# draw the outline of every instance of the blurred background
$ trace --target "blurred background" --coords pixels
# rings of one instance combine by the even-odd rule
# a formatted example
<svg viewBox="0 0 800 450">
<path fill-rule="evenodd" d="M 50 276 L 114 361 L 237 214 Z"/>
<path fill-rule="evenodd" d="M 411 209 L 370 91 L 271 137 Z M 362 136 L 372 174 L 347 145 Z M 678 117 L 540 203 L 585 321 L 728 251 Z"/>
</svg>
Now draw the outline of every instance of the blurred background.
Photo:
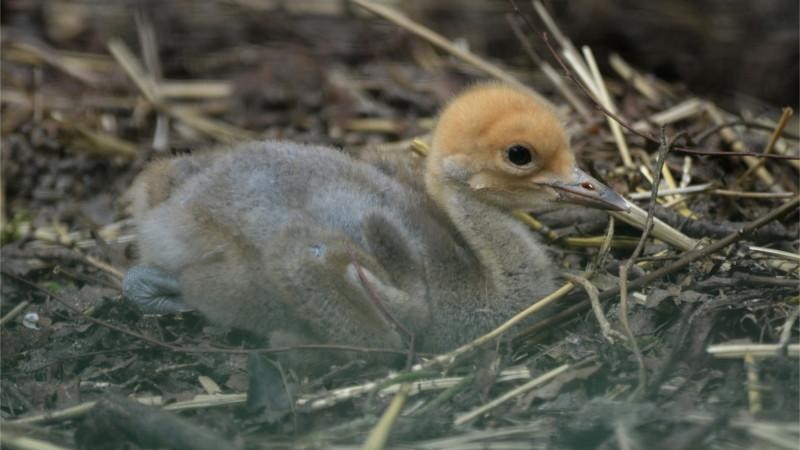
<svg viewBox="0 0 800 450">
<path fill-rule="evenodd" d="M 744 0 L 678 0 L 651 2 L 628 0 L 544 1 L 568 36 L 578 45 L 590 45 L 603 63 L 610 52 L 617 52 L 628 62 L 667 81 L 684 83 L 697 93 L 713 96 L 726 102 L 737 100 L 763 101 L 777 106 L 798 103 L 798 2 L 783 0 L 748 1 Z M 310 53 L 346 61 L 372 56 L 398 56 L 410 50 L 410 37 L 395 27 L 384 24 L 367 25 L 353 17 L 362 12 L 343 0 L 200 0 L 134 1 L 56 0 L 7 0 L 2 3 L 4 38 L 20 33 L 38 37 L 60 47 L 75 50 L 103 52 L 108 39 L 114 36 L 135 40 L 137 28 L 131 16 L 137 8 L 148 12 L 158 35 L 166 76 L 190 75 L 193 69 L 188 62 L 194 54 L 210 47 L 232 49 L 283 43 Z M 385 1 L 377 2 L 393 6 L 448 37 L 458 38 L 476 52 L 496 59 L 513 60 L 524 56 L 504 17 L 511 10 L 507 0 L 429 0 Z M 229 63 L 248 64 L 247 55 L 229 52 Z M 529 2 L 519 1 L 521 9 L 534 18 Z M 251 52 L 251 60 L 259 59 Z"/>
</svg>

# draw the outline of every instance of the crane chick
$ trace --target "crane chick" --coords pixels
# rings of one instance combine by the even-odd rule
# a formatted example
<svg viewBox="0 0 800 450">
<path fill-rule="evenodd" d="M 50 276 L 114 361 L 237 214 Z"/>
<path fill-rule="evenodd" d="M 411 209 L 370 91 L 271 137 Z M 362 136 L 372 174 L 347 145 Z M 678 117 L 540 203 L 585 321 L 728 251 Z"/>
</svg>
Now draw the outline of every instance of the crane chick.
<svg viewBox="0 0 800 450">
<path fill-rule="evenodd" d="M 490 83 L 473 86 L 453 99 L 440 113 L 424 170 L 424 189 L 331 148 L 280 141 L 251 142 L 224 153 L 156 161 L 139 176 L 132 189 L 135 218 L 139 229 L 140 264 L 129 271 L 123 283 L 124 295 L 148 311 L 165 312 L 194 308 L 218 324 L 242 328 L 270 339 L 271 345 L 334 344 L 403 350 L 410 331 L 420 352 L 445 352 L 494 328 L 554 288 L 555 271 L 544 247 L 511 213 L 552 203 L 576 203 L 598 208 L 622 210 L 628 207 L 621 197 L 577 167 L 564 128 L 548 104 L 533 94 L 504 84 Z M 312 370 L 353 356 L 346 353 L 299 353 L 290 362 Z"/>
</svg>

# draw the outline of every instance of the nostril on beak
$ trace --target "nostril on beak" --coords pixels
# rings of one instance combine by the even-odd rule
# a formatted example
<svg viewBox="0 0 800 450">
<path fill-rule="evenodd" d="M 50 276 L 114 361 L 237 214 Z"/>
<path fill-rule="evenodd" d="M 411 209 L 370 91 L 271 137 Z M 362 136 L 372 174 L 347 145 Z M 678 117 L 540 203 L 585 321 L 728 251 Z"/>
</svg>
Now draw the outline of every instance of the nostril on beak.
<svg viewBox="0 0 800 450">
<path fill-rule="evenodd" d="M 582 188 L 583 188 L 590 191 L 594 191 L 595 190 L 595 186 L 590 182 L 586 181 L 580 184 Z"/>
</svg>

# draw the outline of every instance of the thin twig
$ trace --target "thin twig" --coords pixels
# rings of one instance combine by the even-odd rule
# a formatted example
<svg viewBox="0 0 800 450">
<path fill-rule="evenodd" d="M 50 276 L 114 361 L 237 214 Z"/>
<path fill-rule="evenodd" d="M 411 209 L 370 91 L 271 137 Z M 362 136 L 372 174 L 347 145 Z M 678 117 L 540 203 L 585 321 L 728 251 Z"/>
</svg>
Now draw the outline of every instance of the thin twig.
<svg viewBox="0 0 800 450">
<path fill-rule="evenodd" d="M 596 258 L 592 261 L 587 269 L 587 273 L 594 273 L 601 268 L 605 267 L 605 263 L 611 250 L 615 231 L 615 221 L 613 216 L 609 216 L 606 234 L 600 247 Z"/>
<path fill-rule="evenodd" d="M 58 51 L 41 41 L 33 39 L 15 39 L 4 39 L 10 50 L 16 50 L 25 52 L 31 54 L 37 59 L 45 62 L 64 72 L 66 74 L 92 87 L 97 87 L 103 83 L 103 77 L 96 73 L 78 64 L 71 64 L 64 56 L 63 52 Z"/>
<path fill-rule="evenodd" d="M 118 281 L 124 279 L 124 273 L 120 270 L 90 255 L 85 255 L 84 257 L 86 262 L 94 267 L 111 275 Z"/>
<path fill-rule="evenodd" d="M 567 273 L 561 273 L 567 280 L 582 286 L 588 295 L 594 313 L 604 336 L 610 343 L 614 342 L 613 337 L 621 337 L 624 341 L 625 337 L 612 328 L 605 315 L 599 300 L 597 288 L 588 280 L 595 274 L 597 270 L 605 266 L 605 261 L 610 253 L 614 232 L 614 218 L 610 215 L 605 237 L 601 243 L 600 248 L 596 256 L 588 265 L 584 276 Z"/>
<path fill-rule="evenodd" d="M 576 366 L 584 362 L 573 365 L 565 364 L 558 367 L 511 390 L 497 398 L 469 412 L 456 417 L 454 421 L 454 426 L 459 426 L 469 421 L 474 419 L 504 403 L 509 400 L 514 398 L 553 379 L 559 375 Z"/>
<path fill-rule="evenodd" d="M 22 312 L 31 302 L 24 300 L 18 303 L 15 307 L 0 319 L 0 327 L 7 324 Z"/>
<path fill-rule="evenodd" d="M 697 215 L 684 204 L 687 199 L 680 195 L 671 195 L 666 199 L 669 204 L 674 204 L 678 207 L 678 211 L 682 216 L 696 219 Z M 664 164 L 661 168 L 661 174 L 669 189 L 677 189 L 678 185 L 668 165 Z M 674 143 L 678 137 L 677 134 L 672 140 Z M 682 138 L 685 134 L 684 132 L 680 132 Z"/>
<path fill-rule="evenodd" d="M 658 197 L 667 196 L 678 194 L 694 194 L 707 192 L 713 190 L 714 183 L 707 183 L 679 188 L 671 189 L 660 189 L 658 192 Z M 639 200 L 651 198 L 653 192 L 638 192 L 636 193 L 630 193 L 627 197 L 632 200 Z"/>
<path fill-rule="evenodd" d="M 159 92 L 159 96 L 163 98 L 161 91 L 161 85 L 163 81 L 163 76 L 162 65 L 159 57 L 157 35 L 150 18 L 143 8 L 140 7 L 136 9 L 134 17 L 144 64 L 153 80 L 155 86 Z M 153 134 L 152 147 L 157 151 L 166 151 L 169 147 L 169 117 L 160 111 L 156 118 L 156 126 Z"/>
<path fill-rule="evenodd" d="M 515 217 L 527 225 L 534 231 L 540 233 L 552 241 L 556 241 L 560 238 L 555 232 L 535 218 L 532 214 L 518 210 L 513 212 L 513 216 Z"/>
<path fill-rule="evenodd" d="M 410 390 L 410 384 L 402 384 L 399 390 L 393 399 L 389 406 L 373 429 L 371 430 L 367 439 L 362 447 L 362 450 L 382 450 L 385 446 L 390 432 L 404 405 Z"/>
<path fill-rule="evenodd" d="M 49 113 L 49 117 L 63 127 L 63 129 L 72 133 L 86 140 L 90 145 L 78 147 L 92 153 L 105 155 L 111 157 L 119 157 L 128 160 L 135 158 L 138 154 L 136 145 L 112 134 L 91 129 L 73 120 L 69 120 L 58 112 Z"/>
<path fill-rule="evenodd" d="M 687 236 L 683 233 L 656 217 L 653 221 L 650 232 L 654 237 L 659 239 L 684 251 L 690 250 L 698 246 L 698 241 Z M 647 211 L 628 201 L 629 211 L 611 211 L 609 214 L 616 218 L 643 230 L 647 219 Z"/>
<path fill-rule="evenodd" d="M 690 141 L 697 143 L 701 143 L 721 130 L 725 128 L 729 128 L 735 126 L 743 126 L 747 128 L 758 129 L 768 131 L 773 131 L 775 127 L 760 123 L 741 119 L 726 121 L 714 125 L 707 129 L 702 131 L 691 137 Z M 784 130 L 781 137 L 795 140 L 800 140 L 800 136 L 797 135 Z"/>
<path fill-rule="evenodd" d="M 638 395 L 643 393 L 647 383 L 647 375 L 643 357 L 628 320 L 628 285 L 627 280 L 630 269 L 643 250 L 651 227 L 653 223 L 655 207 L 657 202 L 658 191 L 661 179 L 662 169 L 674 138 L 668 142 L 662 127 L 661 141 L 655 171 L 655 179 L 652 186 L 650 202 L 647 217 L 639 243 L 629 258 L 619 269 L 620 309 L 620 318 L 625 332 L 631 345 L 639 366 L 638 374 L 639 378 L 639 384 L 636 391 Z"/>
<path fill-rule="evenodd" d="M 800 344 L 791 344 L 787 346 L 780 344 L 718 344 L 709 346 L 706 351 L 710 354 L 718 358 L 742 358 L 747 354 L 760 358 L 778 357 L 782 356 L 783 350 L 787 356 L 796 358 L 800 356 Z"/>
<path fill-rule="evenodd" d="M 795 194 L 788 192 L 779 193 L 771 192 L 757 192 L 739 191 L 723 189 L 714 189 L 714 183 L 709 182 L 697 185 L 682 186 L 674 189 L 660 189 L 658 195 L 660 197 L 678 194 L 681 195 L 706 193 L 705 194 L 731 197 L 760 199 L 785 199 L 793 197 Z M 629 194 L 627 197 L 632 200 L 640 200 L 650 198 L 651 192 L 638 192 Z"/>
<path fill-rule="evenodd" d="M 464 377 L 460 382 L 446 389 L 422 407 L 410 414 L 414 416 L 424 416 L 429 413 L 437 410 L 442 405 L 464 390 L 476 380 L 477 373 L 470 373 Z"/>
<path fill-rule="evenodd" d="M 788 252 L 769 248 L 754 246 L 747 246 L 750 251 L 762 253 L 766 254 L 782 259 L 795 262 L 800 262 L 800 256 L 796 253 Z"/>
<path fill-rule="evenodd" d="M 762 153 L 767 154 L 772 152 L 776 143 L 783 133 L 784 129 L 793 113 L 793 109 L 789 107 L 784 107 L 782 113 L 782 114 L 777 125 L 771 134 L 769 139 Z M 755 172 L 763 166 L 766 160 L 762 159 L 756 164 L 750 167 L 734 181 L 734 186 L 741 185 Z"/>
<path fill-rule="evenodd" d="M 710 192 L 715 195 L 741 198 L 764 199 L 785 199 L 793 197 L 796 194 L 789 192 L 748 192 L 720 189 L 716 189 Z"/>
</svg>

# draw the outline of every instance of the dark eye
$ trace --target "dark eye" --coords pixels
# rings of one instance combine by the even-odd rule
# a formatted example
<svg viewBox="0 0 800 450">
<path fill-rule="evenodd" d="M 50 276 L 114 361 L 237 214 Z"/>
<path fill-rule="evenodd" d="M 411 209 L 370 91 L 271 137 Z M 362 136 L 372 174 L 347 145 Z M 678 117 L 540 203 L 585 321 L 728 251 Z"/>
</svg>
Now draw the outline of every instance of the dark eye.
<svg viewBox="0 0 800 450">
<path fill-rule="evenodd" d="M 530 150 L 524 146 L 520 145 L 513 145 L 506 150 L 506 154 L 509 161 L 513 164 L 517 166 L 525 166 L 532 162 L 532 155 Z"/>
</svg>

